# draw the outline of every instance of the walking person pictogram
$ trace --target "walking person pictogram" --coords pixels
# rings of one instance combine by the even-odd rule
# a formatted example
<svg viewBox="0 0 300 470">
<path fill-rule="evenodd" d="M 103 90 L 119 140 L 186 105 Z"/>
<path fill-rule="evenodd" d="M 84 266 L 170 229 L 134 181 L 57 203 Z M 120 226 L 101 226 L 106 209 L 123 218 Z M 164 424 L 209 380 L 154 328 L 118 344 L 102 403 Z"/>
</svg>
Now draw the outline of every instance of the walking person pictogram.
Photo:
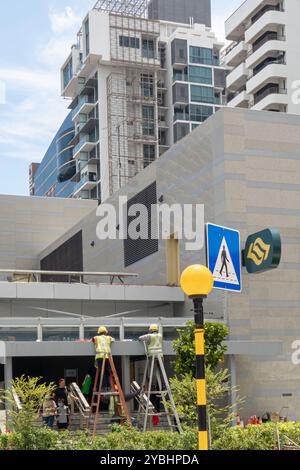
<svg viewBox="0 0 300 470">
<path fill-rule="evenodd" d="M 224 244 L 221 256 L 222 262 L 222 266 L 220 272 L 221 277 L 223 272 L 224 266 L 226 270 L 226 276 L 228 279 L 229 275 L 228 271 L 228 267 L 227 263 L 230 263 L 229 259 L 228 259 L 225 245 Z"/>
</svg>

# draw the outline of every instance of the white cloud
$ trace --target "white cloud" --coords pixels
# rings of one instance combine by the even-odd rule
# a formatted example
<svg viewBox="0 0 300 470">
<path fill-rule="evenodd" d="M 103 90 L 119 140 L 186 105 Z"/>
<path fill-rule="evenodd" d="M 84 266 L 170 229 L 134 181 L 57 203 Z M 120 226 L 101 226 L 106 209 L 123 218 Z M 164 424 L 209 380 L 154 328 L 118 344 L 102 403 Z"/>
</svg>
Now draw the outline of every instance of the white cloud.
<svg viewBox="0 0 300 470">
<path fill-rule="evenodd" d="M 56 34 L 65 34 L 66 31 L 72 30 L 80 24 L 83 19 L 78 15 L 75 12 L 70 6 L 66 6 L 63 11 L 58 11 L 54 9 L 50 9 L 49 13 L 49 17 L 52 31 Z"/>
</svg>

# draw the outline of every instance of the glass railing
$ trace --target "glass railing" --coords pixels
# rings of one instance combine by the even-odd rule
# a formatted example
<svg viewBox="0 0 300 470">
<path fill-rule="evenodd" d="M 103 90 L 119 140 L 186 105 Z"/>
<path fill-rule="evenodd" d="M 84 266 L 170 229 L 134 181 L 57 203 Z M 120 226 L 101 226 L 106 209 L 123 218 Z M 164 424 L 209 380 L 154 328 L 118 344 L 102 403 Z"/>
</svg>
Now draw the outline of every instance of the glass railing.
<svg viewBox="0 0 300 470">
<path fill-rule="evenodd" d="M 83 137 L 82 136 L 78 144 L 74 147 L 73 154 L 74 155 L 78 153 L 80 151 L 84 144 L 89 143 L 95 143 L 95 139 L 91 137 L 88 135 L 87 135 Z"/>
<path fill-rule="evenodd" d="M 260 64 L 256 66 L 253 70 L 253 76 L 257 75 L 257 74 L 263 70 L 269 65 L 279 64 L 280 65 L 286 65 L 285 58 L 281 57 L 278 58 L 269 58 L 264 61 Z"/>
<path fill-rule="evenodd" d="M 268 96 L 272 94 L 287 94 L 287 89 L 283 88 L 280 88 L 279 85 L 271 85 L 267 88 L 266 88 L 260 92 L 257 93 L 254 97 L 254 104 L 256 104 L 258 103 Z"/>
<path fill-rule="evenodd" d="M 87 174 L 82 177 L 80 181 L 76 184 L 74 193 L 75 192 L 80 191 L 84 184 L 85 184 L 89 182 L 95 183 L 96 185 L 97 181 L 97 175 L 93 173 L 91 174 Z"/>
<path fill-rule="evenodd" d="M 84 104 L 89 104 L 87 103 L 93 104 L 95 103 L 93 98 L 92 98 L 89 96 L 86 95 L 79 98 L 78 104 L 74 110 L 73 111 L 73 117 L 78 114 L 78 113 Z"/>
<path fill-rule="evenodd" d="M 174 116 L 174 122 L 178 120 L 190 121 L 190 117 L 188 113 L 175 113 Z"/>
<path fill-rule="evenodd" d="M 280 35 L 276 32 L 268 32 L 270 33 L 266 34 L 254 43 L 252 47 L 252 53 L 256 52 L 256 51 L 266 43 L 272 40 L 285 41 L 285 36 L 282 36 Z"/>
<path fill-rule="evenodd" d="M 270 11 L 278 11 L 283 12 L 284 10 L 283 6 L 279 4 L 277 5 L 267 5 L 262 8 L 258 13 L 251 18 L 251 24 L 253 24 L 257 22 L 264 14 Z"/>
</svg>

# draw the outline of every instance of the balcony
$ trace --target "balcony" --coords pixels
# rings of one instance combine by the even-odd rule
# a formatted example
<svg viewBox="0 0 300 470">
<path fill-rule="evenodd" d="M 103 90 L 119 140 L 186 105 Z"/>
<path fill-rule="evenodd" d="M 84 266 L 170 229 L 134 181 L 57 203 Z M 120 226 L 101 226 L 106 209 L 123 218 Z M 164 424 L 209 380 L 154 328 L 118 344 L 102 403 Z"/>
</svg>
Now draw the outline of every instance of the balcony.
<svg viewBox="0 0 300 470">
<path fill-rule="evenodd" d="M 73 158 L 75 159 L 79 157 L 80 155 L 80 153 L 84 152 L 88 153 L 90 152 L 96 147 L 97 143 L 88 135 L 83 137 L 82 137 L 79 142 L 76 146 L 73 151 Z"/>
<path fill-rule="evenodd" d="M 247 82 L 247 93 L 254 93 L 265 84 L 268 82 L 276 82 L 280 79 L 287 79 L 287 69 L 286 65 L 282 64 L 270 64 L 267 65 Z"/>
<path fill-rule="evenodd" d="M 269 30 L 276 29 L 280 26 L 285 24 L 286 20 L 284 12 L 278 11 L 269 11 L 263 15 L 260 19 L 245 32 L 245 42 L 249 43 L 253 43 L 261 34 Z"/>
<path fill-rule="evenodd" d="M 271 84 L 264 87 L 258 92 L 254 95 L 254 103 L 253 101 L 254 106 L 261 102 L 263 100 L 267 97 L 271 95 L 282 95 L 286 97 L 287 97 L 287 90 L 283 88 L 282 88 L 277 84 Z"/>
<path fill-rule="evenodd" d="M 232 89 L 239 89 L 245 84 L 248 74 L 247 68 L 246 67 L 244 62 L 237 67 L 228 75 L 226 80 L 227 86 L 227 88 Z"/>
<path fill-rule="evenodd" d="M 246 91 L 246 86 L 245 86 L 241 88 L 241 89 L 234 93 L 229 93 L 228 95 L 228 99 L 227 106 L 229 107 L 236 108 L 234 107 L 248 108 L 249 104 L 249 96 Z"/>
<path fill-rule="evenodd" d="M 286 65 L 285 57 L 281 56 L 277 57 L 267 57 L 253 69 L 253 76 L 255 76 L 261 71 L 269 65 L 274 64 Z"/>
<path fill-rule="evenodd" d="M 251 23 L 254 24 L 266 13 L 270 11 L 284 11 L 283 7 L 279 4 L 275 5 L 267 4 L 268 5 L 264 5 L 251 19 Z"/>
<path fill-rule="evenodd" d="M 225 22 L 226 38 L 233 41 L 240 41 L 243 37 L 248 26 L 257 23 L 268 11 L 264 11 L 260 17 L 259 13 L 262 11 L 262 7 L 267 5 L 274 6 L 278 5 L 279 0 L 245 0 L 234 12 Z M 256 14 L 258 15 L 256 21 L 253 22 L 253 17 L 255 21 Z"/>
<path fill-rule="evenodd" d="M 91 190 L 95 188 L 97 184 L 97 177 L 96 173 L 88 173 L 79 181 L 75 187 L 74 192 L 74 197 L 78 196 L 81 191 L 86 191 Z"/>
<path fill-rule="evenodd" d="M 276 32 L 268 31 L 263 34 L 258 40 L 254 42 L 252 47 L 252 51 L 249 52 L 249 56 L 259 50 L 263 46 L 267 43 L 272 41 L 282 41 L 280 42 L 286 41 L 286 40 L 285 36 L 280 35 Z"/>
<path fill-rule="evenodd" d="M 277 36 L 276 39 L 271 39 L 266 42 L 262 45 L 254 52 L 251 49 L 251 52 L 246 60 L 246 68 L 252 68 L 254 67 L 267 56 L 275 52 L 279 53 L 282 52 L 286 52 L 287 46 L 284 36 Z"/>
<path fill-rule="evenodd" d="M 78 127 L 78 133 L 90 134 L 99 124 L 99 120 L 96 118 L 92 117 L 85 120 L 81 121 Z"/>
<path fill-rule="evenodd" d="M 79 97 L 78 105 L 76 107 L 73 112 L 73 121 L 77 120 L 80 114 L 88 114 L 94 109 L 96 105 L 93 98 L 91 96 L 85 95 Z"/>
<path fill-rule="evenodd" d="M 247 55 L 247 46 L 245 42 L 243 41 L 238 42 L 240 43 L 233 43 L 225 52 L 224 57 L 224 61 L 227 66 L 233 67 L 237 67 L 240 63 L 244 61 Z"/>
</svg>

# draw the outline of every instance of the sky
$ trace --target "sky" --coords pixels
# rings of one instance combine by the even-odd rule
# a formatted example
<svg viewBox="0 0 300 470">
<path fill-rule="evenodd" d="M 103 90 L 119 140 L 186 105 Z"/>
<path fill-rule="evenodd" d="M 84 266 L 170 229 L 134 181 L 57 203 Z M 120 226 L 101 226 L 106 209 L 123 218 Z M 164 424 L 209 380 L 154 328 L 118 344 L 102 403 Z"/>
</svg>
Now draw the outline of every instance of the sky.
<svg viewBox="0 0 300 470">
<path fill-rule="evenodd" d="M 67 113 L 68 102 L 60 96 L 60 68 L 69 53 L 71 45 L 76 41 L 76 34 L 87 11 L 94 6 L 96 0 L 19 0 L 12 3 L 1 0 L 0 37 L 1 48 L 0 58 L 0 194 L 28 195 L 28 170 L 30 162 L 41 161 L 51 141 Z M 241 4 L 243 0 L 212 0 L 213 16 L 213 29 L 220 40 L 224 40 L 224 20 Z"/>
</svg>

